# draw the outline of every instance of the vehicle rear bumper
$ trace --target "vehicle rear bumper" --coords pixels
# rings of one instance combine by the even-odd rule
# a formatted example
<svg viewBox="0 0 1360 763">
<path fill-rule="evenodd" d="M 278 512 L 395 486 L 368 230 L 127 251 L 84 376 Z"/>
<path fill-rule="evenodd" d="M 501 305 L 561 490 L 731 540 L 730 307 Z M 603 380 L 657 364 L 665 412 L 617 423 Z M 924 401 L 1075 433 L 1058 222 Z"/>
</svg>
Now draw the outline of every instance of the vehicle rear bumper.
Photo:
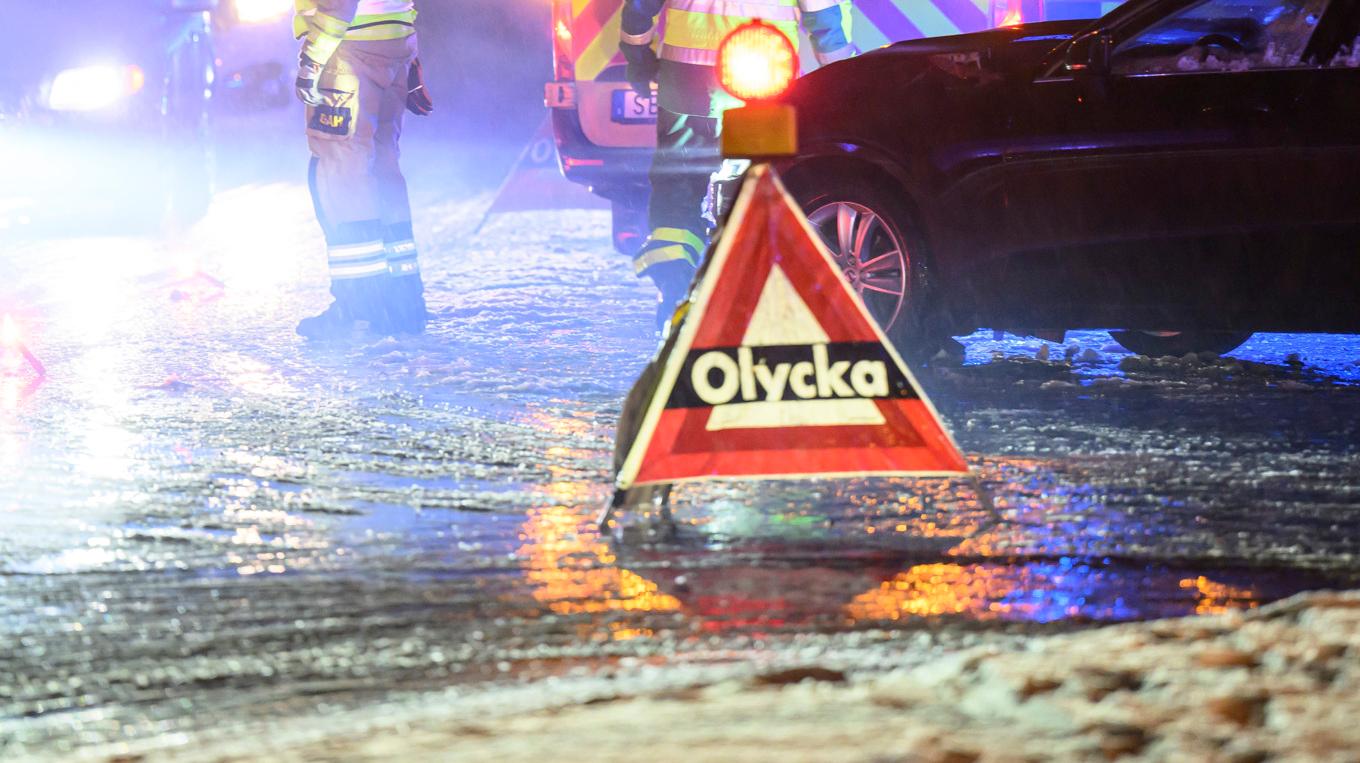
<svg viewBox="0 0 1360 763">
<path fill-rule="evenodd" d="M 648 173 L 654 149 L 642 147 L 618 148 L 599 146 L 588 139 L 582 129 L 579 113 L 573 109 L 555 109 L 550 112 L 557 149 L 559 166 L 563 174 L 569 181 L 585 186 L 594 193 L 608 199 L 625 203 L 634 198 L 648 187 Z"/>
</svg>

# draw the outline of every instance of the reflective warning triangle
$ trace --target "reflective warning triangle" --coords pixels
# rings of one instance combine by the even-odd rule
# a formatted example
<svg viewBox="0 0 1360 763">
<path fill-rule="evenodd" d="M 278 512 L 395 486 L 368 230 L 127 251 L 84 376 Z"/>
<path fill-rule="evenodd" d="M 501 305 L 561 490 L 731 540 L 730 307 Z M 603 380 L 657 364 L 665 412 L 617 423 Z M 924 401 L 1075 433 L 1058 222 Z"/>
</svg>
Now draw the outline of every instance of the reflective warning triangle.
<svg viewBox="0 0 1360 763">
<path fill-rule="evenodd" d="M 493 215 L 510 212 L 567 209 L 609 209 L 609 203 L 582 187 L 565 179 L 558 166 L 558 156 L 550 118 L 546 117 L 543 121 L 503 182 L 481 223 Z"/>
<path fill-rule="evenodd" d="M 724 232 L 703 270 L 682 323 L 630 395 L 621 422 L 617 488 L 717 478 L 786 478 L 881 475 L 956 475 L 969 473 L 966 462 L 914 377 L 840 273 L 826 249 L 773 171 L 760 165 L 750 172 Z"/>
</svg>

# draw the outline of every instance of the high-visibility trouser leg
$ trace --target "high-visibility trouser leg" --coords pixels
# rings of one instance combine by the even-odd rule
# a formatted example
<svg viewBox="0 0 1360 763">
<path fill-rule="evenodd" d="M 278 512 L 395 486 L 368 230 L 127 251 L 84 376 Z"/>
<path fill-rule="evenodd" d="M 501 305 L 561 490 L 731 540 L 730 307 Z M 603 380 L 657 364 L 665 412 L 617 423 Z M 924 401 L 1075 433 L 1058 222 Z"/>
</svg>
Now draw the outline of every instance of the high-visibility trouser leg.
<svg viewBox="0 0 1360 763">
<path fill-rule="evenodd" d="M 384 224 L 384 188 L 376 169 L 378 156 L 377 142 L 385 101 L 395 100 L 399 91 L 404 104 L 407 71 L 416 47 L 413 37 L 397 40 L 344 42 L 324 70 L 318 83 L 325 100 L 321 106 L 307 108 L 307 131 L 309 146 L 313 155 L 313 188 L 318 217 L 326 234 L 333 283 L 386 275 L 389 271 L 387 233 Z M 403 181 L 401 204 L 405 205 Z"/>
<path fill-rule="evenodd" d="M 649 221 L 653 234 L 635 260 L 635 270 L 640 275 L 650 267 L 663 262 L 688 258 L 696 267 L 707 245 L 707 223 L 703 214 L 703 207 L 712 174 L 721 168 L 722 160 L 719 148 L 720 121 L 715 118 L 676 114 L 663 109 L 658 114 L 657 147 L 649 175 L 652 189 L 649 205 Z"/>
<path fill-rule="evenodd" d="M 399 87 L 391 87 L 384 90 L 380 104 L 374 141 L 375 152 L 373 166 L 379 197 L 380 214 L 384 227 L 388 258 L 389 273 L 393 276 L 415 275 L 419 273 L 418 253 L 412 229 L 412 216 L 407 185 L 400 166 L 400 144 L 407 99 L 407 81 L 403 76 L 398 82 Z M 407 44 L 407 52 L 412 60 L 417 54 L 417 38 L 413 35 L 404 40 Z"/>
</svg>

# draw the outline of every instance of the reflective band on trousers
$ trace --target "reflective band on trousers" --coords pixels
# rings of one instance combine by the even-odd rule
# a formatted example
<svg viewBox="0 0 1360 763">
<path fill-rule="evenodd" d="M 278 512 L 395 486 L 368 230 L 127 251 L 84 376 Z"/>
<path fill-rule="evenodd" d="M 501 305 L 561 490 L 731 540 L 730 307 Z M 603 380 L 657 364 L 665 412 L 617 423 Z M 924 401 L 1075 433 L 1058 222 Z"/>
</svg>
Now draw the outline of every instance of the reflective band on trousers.
<svg viewBox="0 0 1360 763">
<path fill-rule="evenodd" d="M 693 232 L 682 228 L 660 227 L 653 231 L 644 249 L 634 260 L 635 273 L 639 275 L 652 266 L 666 262 L 677 261 L 685 261 L 697 267 L 701 253 L 705 247 L 705 241 Z"/>
<path fill-rule="evenodd" d="M 408 240 L 389 244 L 386 249 L 388 272 L 394 276 L 411 275 L 419 272 L 418 253 L 415 242 Z"/>
<path fill-rule="evenodd" d="M 688 247 L 679 244 L 675 244 L 645 251 L 634 259 L 635 274 L 641 275 L 650 267 L 667 262 L 678 261 L 684 261 L 697 266 Z"/>
<path fill-rule="evenodd" d="M 342 265 L 333 263 L 329 266 L 329 275 L 334 280 L 362 278 L 389 274 L 389 266 L 384 258 L 376 261 Z"/>
<path fill-rule="evenodd" d="M 703 250 L 706 244 L 703 238 L 691 231 L 683 228 L 667 227 L 659 227 L 654 229 L 649 239 L 649 243 L 673 243 L 688 246 L 697 253 Z"/>
<path fill-rule="evenodd" d="M 672 7 L 667 10 L 665 34 L 661 54 L 661 58 L 684 63 L 699 63 L 710 65 L 716 62 L 716 52 L 725 38 L 738 27 L 753 21 L 758 17 L 728 16 L 702 12 L 687 11 Z M 787 10 L 793 17 L 787 20 L 764 19 L 788 37 L 796 50 L 798 43 L 798 23 L 796 19 L 796 7 L 785 8 L 773 6 L 766 6 L 780 10 Z M 711 54 L 707 56 L 696 53 L 686 53 L 685 50 L 705 52 Z"/>
<path fill-rule="evenodd" d="M 381 240 L 348 245 L 337 245 L 328 247 L 329 272 L 333 279 L 346 279 L 367 277 L 387 273 L 389 269 L 386 245 Z"/>
</svg>

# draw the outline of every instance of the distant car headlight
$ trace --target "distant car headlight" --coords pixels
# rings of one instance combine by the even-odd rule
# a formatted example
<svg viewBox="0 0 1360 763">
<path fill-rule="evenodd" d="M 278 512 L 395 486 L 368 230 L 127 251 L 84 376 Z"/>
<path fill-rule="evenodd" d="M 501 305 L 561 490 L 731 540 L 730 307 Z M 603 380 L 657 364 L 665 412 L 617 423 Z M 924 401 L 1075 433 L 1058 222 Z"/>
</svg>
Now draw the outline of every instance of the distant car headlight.
<svg viewBox="0 0 1360 763">
<path fill-rule="evenodd" d="M 141 91 L 145 84 L 145 74 L 138 66 L 93 66 L 64 70 L 54 78 L 48 97 L 48 107 L 58 111 L 97 111 L 111 106 Z"/>
<path fill-rule="evenodd" d="M 244 24 L 251 24 L 272 22 L 293 11 L 294 7 L 294 0 L 232 0 L 233 11 L 237 20 Z"/>
</svg>

